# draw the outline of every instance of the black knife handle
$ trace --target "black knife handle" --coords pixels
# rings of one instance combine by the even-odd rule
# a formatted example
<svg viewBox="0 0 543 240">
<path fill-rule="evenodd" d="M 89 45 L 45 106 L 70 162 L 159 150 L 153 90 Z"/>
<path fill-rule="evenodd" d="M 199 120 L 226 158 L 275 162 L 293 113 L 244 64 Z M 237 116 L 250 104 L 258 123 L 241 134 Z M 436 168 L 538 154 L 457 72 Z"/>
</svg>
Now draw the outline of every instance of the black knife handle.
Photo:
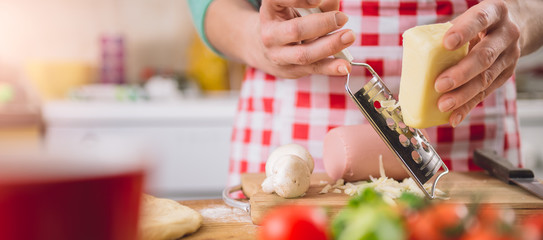
<svg viewBox="0 0 543 240">
<path fill-rule="evenodd" d="M 473 160 L 475 164 L 484 169 L 488 171 L 490 174 L 507 183 L 512 184 L 510 180 L 512 178 L 534 178 L 534 174 L 531 170 L 518 168 L 514 166 L 506 159 L 498 155 L 493 151 L 488 150 L 484 149 L 476 149 L 474 152 Z"/>
</svg>

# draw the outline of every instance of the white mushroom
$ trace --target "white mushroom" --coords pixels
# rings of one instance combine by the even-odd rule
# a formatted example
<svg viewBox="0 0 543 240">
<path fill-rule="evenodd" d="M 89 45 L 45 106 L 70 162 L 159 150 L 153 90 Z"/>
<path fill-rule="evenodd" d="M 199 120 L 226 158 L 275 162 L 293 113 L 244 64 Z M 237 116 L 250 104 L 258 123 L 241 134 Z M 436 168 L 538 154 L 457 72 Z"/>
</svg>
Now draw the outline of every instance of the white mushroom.
<svg viewBox="0 0 543 240">
<path fill-rule="evenodd" d="M 314 161 L 311 155 L 303 146 L 296 144 L 287 144 L 279 147 L 274 150 L 269 156 L 266 163 L 266 176 L 270 176 L 273 175 L 272 170 L 274 165 L 281 156 L 286 155 L 295 155 L 302 159 L 306 162 L 312 174 L 314 167 Z"/>
<path fill-rule="evenodd" d="M 266 175 L 267 177 L 262 184 L 263 191 L 269 193 L 275 192 L 280 196 L 286 198 L 292 198 L 302 196 L 308 190 L 310 183 L 310 176 L 313 170 L 314 166 L 313 158 L 305 148 L 296 144 L 288 144 L 280 147 L 275 150 L 270 155 L 266 164 Z"/>
<path fill-rule="evenodd" d="M 263 191 L 266 193 L 272 193 L 276 190 L 273 189 L 275 188 L 274 183 L 274 175 L 267 177 L 263 182 L 261 186 L 262 186 Z"/>
<path fill-rule="evenodd" d="M 310 177 L 311 173 L 305 161 L 297 156 L 293 155 L 285 155 L 280 157 L 275 166 L 277 170 L 276 174 L 272 176 L 274 185 L 274 189 L 277 194 L 282 197 L 287 198 L 291 198 L 298 197 L 302 195 L 308 190 L 310 183 Z"/>
</svg>

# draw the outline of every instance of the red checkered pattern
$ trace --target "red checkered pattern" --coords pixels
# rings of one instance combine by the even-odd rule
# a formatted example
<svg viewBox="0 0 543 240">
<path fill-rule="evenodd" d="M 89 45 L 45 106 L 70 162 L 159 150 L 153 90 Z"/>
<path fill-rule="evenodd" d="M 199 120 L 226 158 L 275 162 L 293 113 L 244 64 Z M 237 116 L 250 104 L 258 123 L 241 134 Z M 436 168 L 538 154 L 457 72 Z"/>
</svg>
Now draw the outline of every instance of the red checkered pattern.
<svg viewBox="0 0 543 240">
<path fill-rule="evenodd" d="M 322 154 L 324 136 L 331 129 L 338 126 L 365 123 L 365 119 L 353 102 L 346 94 L 344 88 L 345 78 L 315 75 L 298 79 L 280 79 L 248 67 L 241 91 L 237 116 L 232 136 L 229 184 L 239 184 L 241 172 L 263 172 L 268 155 L 273 149 L 283 144 L 297 143 L 306 147 L 315 159 L 315 172 L 323 171 Z M 478 2 L 475 0 L 344 0 L 339 8 L 351 17 L 345 27 L 353 30 L 357 37 L 355 43 L 349 49 L 356 61 L 369 63 L 381 77 L 396 97 L 399 89 L 402 56 L 401 35 L 407 29 L 417 25 L 448 21 Z M 472 163 L 473 150 L 479 148 L 490 148 L 505 156 L 515 164 L 520 166 L 518 123 L 516 115 L 516 101 L 514 79 L 512 79 L 489 96 L 471 112 L 463 122 L 455 128 L 445 125 L 427 129 L 430 140 L 444 161 L 452 170 L 466 171 L 479 169 Z M 360 68 L 353 68 L 354 78 L 367 78 L 368 74 Z"/>
</svg>

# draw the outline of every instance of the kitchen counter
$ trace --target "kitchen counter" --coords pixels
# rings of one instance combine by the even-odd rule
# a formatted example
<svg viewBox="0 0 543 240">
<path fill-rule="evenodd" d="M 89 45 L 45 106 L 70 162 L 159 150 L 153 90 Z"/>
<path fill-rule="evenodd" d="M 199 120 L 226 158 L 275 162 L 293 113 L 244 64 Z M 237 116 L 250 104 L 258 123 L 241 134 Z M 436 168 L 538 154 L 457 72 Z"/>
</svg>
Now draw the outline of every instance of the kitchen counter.
<svg viewBox="0 0 543 240">
<path fill-rule="evenodd" d="M 63 147 L 67 143 L 80 142 L 88 139 L 99 140 L 112 136 L 142 141 L 152 157 L 152 165 L 147 176 L 146 191 L 158 197 L 187 200 L 191 199 L 220 198 L 220 194 L 226 185 L 226 181 L 228 174 L 228 159 L 230 148 L 230 142 L 237 98 L 228 96 L 222 97 L 210 97 L 198 99 L 182 99 L 178 101 L 118 102 L 104 102 L 52 101 L 46 103 L 42 106 L 44 121 L 46 125 L 45 141 L 48 146 L 55 147 Z M 206 177 L 200 177 L 205 171 Z M 214 151 L 208 150 L 211 145 Z"/>
</svg>

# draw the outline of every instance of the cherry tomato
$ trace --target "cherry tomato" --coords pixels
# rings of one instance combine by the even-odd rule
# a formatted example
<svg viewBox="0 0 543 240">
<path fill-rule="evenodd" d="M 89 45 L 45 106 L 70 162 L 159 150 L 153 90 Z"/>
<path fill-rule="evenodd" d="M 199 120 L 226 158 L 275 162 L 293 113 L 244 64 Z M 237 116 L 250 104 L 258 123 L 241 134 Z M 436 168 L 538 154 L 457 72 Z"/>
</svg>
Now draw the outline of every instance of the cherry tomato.
<svg viewBox="0 0 543 240">
<path fill-rule="evenodd" d="M 263 219 L 258 235 L 258 240 L 327 240 L 329 235 L 328 228 L 328 218 L 324 209 L 318 207 L 298 205 L 285 205 L 270 210 Z"/>
<path fill-rule="evenodd" d="M 442 203 L 433 205 L 417 213 L 413 213 L 408 216 L 406 221 L 410 240 L 434 239 L 434 240 L 447 239 L 447 235 L 446 231 L 454 231 L 454 228 L 461 224 L 461 219 L 467 215 L 468 211 L 464 205 L 456 204 Z M 462 234 L 459 232 L 449 232 L 448 234 L 457 235 Z"/>
<path fill-rule="evenodd" d="M 440 204 L 436 204 L 430 211 L 434 214 L 433 219 L 434 223 L 438 228 L 443 229 L 453 227 L 459 224 L 461 220 L 467 216 L 468 210 L 465 205 L 450 203 L 442 203 Z"/>
<path fill-rule="evenodd" d="M 483 204 L 479 206 L 479 207 L 477 215 L 477 219 L 483 224 L 491 225 L 498 221 L 501 218 L 500 213 L 500 209 L 499 209 L 488 204 Z"/>
<path fill-rule="evenodd" d="M 428 211 L 423 211 L 421 212 L 413 213 L 408 216 L 406 220 L 406 224 L 408 232 L 408 240 L 417 240 L 430 239 L 441 240 L 441 235 L 440 230 L 435 226 L 432 214 Z"/>
<path fill-rule="evenodd" d="M 526 217 L 523 221 L 522 223 L 523 239 L 526 240 L 538 240 L 543 239 L 543 214 L 537 214 Z"/>
<path fill-rule="evenodd" d="M 470 227 L 467 231 L 460 239 L 461 240 L 496 240 L 501 239 L 501 237 L 497 232 L 496 234 L 496 230 L 488 227 L 485 227 L 485 225 L 478 223 L 474 224 L 476 225 Z"/>
</svg>

